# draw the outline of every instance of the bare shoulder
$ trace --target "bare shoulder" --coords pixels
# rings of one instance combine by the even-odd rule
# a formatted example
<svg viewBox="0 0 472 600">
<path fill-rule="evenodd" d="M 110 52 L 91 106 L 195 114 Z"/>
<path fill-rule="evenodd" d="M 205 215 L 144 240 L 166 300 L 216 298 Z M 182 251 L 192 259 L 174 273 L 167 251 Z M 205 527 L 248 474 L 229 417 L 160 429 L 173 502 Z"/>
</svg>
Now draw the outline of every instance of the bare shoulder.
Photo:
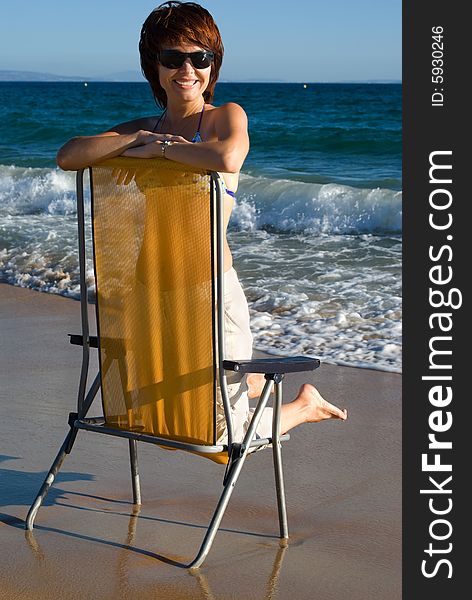
<svg viewBox="0 0 472 600">
<path fill-rule="evenodd" d="M 211 122 L 210 126 L 214 134 L 217 139 L 224 139 L 235 134 L 236 132 L 240 135 L 248 136 L 248 118 L 243 108 L 239 105 L 233 102 L 229 102 L 218 107 L 212 107 L 211 113 Z"/>
<path fill-rule="evenodd" d="M 158 121 L 159 117 L 153 116 L 149 116 L 131 120 L 118 124 L 110 128 L 107 132 L 114 132 L 120 134 L 131 134 L 136 132 L 140 130 L 152 131 Z"/>
<path fill-rule="evenodd" d="M 212 117 L 217 120 L 225 120 L 229 119 L 243 122 L 247 120 L 247 116 L 243 108 L 238 104 L 233 102 L 229 102 L 217 107 L 212 107 Z"/>
</svg>

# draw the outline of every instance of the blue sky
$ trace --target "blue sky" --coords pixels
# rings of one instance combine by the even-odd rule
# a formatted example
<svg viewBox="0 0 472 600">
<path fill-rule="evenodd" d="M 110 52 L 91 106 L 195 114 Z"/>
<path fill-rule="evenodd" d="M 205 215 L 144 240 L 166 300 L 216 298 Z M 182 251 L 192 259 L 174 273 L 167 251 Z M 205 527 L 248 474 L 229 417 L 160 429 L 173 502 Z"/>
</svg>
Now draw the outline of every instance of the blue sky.
<svg viewBox="0 0 472 600">
<path fill-rule="evenodd" d="M 245 80 L 328 81 L 401 79 L 401 0 L 201 0 L 201 4 L 212 13 L 221 31 L 226 51 L 220 78 L 227 80 Z M 0 70 L 18 70 L 39 71 L 63 75 L 97 77 L 123 71 L 140 71 L 137 43 L 141 26 L 148 14 L 160 3 L 141 0 L 84 0 L 71 2 L 66 0 L 2 0 L 2 17 L 0 23 Z"/>
</svg>

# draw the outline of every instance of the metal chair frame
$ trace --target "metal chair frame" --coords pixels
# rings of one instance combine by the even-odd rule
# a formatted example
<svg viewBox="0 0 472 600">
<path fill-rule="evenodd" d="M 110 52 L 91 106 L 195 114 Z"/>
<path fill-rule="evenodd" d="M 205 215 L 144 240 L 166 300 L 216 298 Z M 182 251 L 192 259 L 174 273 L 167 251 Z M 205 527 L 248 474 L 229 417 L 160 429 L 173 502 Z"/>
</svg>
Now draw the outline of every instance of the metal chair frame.
<svg viewBox="0 0 472 600">
<path fill-rule="evenodd" d="M 216 234 L 216 276 L 213 283 L 216 289 L 217 310 L 215 318 L 219 341 L 216 359 L 218 365 L 219 383 L 226 418 L 228 441 L 226 445 L 200 445 L 108 427 L 104 417 L 88 418 L 87 414 L 101 386 L 100 370 L 87 391 L 87 380 L 89 372 L 90 348 L 98 348 L 99 340 L 90 334 L 88 311 L 88 288 L 86 280 L 86 255 L 84 189 L 84 175 L 86 168 L 77 172 L 77 203 L 82 335 L 70 335 L 70 342 L 82 346 L 82 360 L 77 403 L 77 411 L 69 414 L 68 424 L 70 429 L 27 515 L 25 528 L 31 531 L 37 514 L 67 455 L 71 452 L 78 433 L 80 429 L 126 438 L 129 443 L 133 504 L 141 505 L 141 497 L 137 445 L 138 441 L 205 454 L 228 452 L 228 462 L 223 482 L 223 490 L 197 555 L 186 567 L 192 569 L 200 567 L 208 554 L 250 448 L 272 445 L 279 522 L 280 538 L 288 540 L 288 530 L 281 450 L 281 442 L 289 439 L 289 435 L 279 435 L 280 415 L 282 403 L 282 381 L 286 372 L 313 370 L 320 365 L 317 359 L 301 357 L 228 361 L 224 360 L 224 273 L 223 268 L 224 238 L 223 205 L 220 174 L 213 172 L 208 173 L 211 184 L 210 201 L 214 209 L 215 216 L 213 229 Z M 242 442 L 233 440 L 230 403 L 227 389 L 226 370 L 263 373 L 266 380 L 251 422 Z M 255 439 L 255 432 L 274 386 L 275 390 L 272 431 L 272 438 Z M 91 197 L 93 204 L 93 168 L 89 168 Z"/>
</svg>

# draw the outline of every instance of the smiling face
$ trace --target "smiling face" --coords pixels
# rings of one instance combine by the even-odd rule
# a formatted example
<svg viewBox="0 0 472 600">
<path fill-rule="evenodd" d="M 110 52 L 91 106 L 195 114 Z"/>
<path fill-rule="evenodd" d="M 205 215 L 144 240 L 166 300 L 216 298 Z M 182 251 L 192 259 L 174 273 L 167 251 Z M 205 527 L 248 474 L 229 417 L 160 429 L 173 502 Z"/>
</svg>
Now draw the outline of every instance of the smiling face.
<svg viewBox="0 0 472 600">
<path fill-rule="evenodd" d="M 190 102 L 195 101 L 201 101 L 202 97 L 210 82 L 211 70 L 211 66 L 201 69 L 195 68 L 188 56 L 180 68 L 168 68 L 158 63 L 159 82 L 166 93 L 168 101 Z M 185 44 L 180 45 L 173 45 L 165 50 L 174 50 L 186 53 L 196 52 L 204 50 L 202 47 Z"/>
<path fill-rule="evenodd" d="M 157 104 L 163 108 L 167 107 L 168 93 L 170 98 L 184 98 L 183 94 L 203 94 L 205 102 L 211 103 L 223 58 L 224 49 L 220 33 L 212 16 L 206 9 L 193 2 L 172 2 L 164 3 L 151 12 L 143 24 L 140 35 L 139 48 L 141 65 L 144 76 L 150 84 Z M 177 69 L 166 69 L 159 63 L 157 58 L 162 51 L 174 49 L 184 51 L 208 49 L 213 54 L 211 67 L 195 70 L 191 64 L 186 64 Z M 171 85 L 172 76 L 178 74 L 177 80 L 181 82 L 180 89 L 176 84 Z M 161 84 L 162 80 L 167 89 Z M 194 83 L 190 86 L 192 78 Z"/>
</svg>

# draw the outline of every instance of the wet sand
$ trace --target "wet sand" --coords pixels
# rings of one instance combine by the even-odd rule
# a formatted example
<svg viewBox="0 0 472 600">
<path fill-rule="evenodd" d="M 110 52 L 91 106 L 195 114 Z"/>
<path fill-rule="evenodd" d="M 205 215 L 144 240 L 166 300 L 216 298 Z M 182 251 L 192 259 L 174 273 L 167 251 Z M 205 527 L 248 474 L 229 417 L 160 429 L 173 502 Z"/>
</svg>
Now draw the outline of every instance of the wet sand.
<svg viewBox="0 0 472 600">
<path fill-rule="evenodd" d="M 173 599 L 244 599 L 388 600 L 401 599 L 401 375 L 379 371 L 323 365 L 312 375 L 288 375 L 284 384 L 284 400 L 292 399 L 302 381 L 313 381 L 327 399 L 349 410 L 348 422 L 333 421 L 302 426 L 291 432 L 291 439 L 283 447 L 290 539 L 288 548 L 280 548 L 271 451 L 260 452 L 248 459 L 206 562 L 196 575 L 174 566 L 159 557 L 186 562 L 196 553 L 221 488 L 223 468 L 207 460 L 184 453 L 164 451 L 146 444 L 139 444 L 143 504 L 139 512 L 133 511 L 127 441 L 82 431 L 36 519 L 34 533 L 26 535 L 23 527 L 26 514 L 67 432 L 67 415 L 75 408 L 82 348 L 68 344 L 67 333 L 80 333 L 80 303 L 65 298 L 0 284 L 0 461 L 0 599 Z M 98 404 L 89 414 L 101 415 Z"/>
</svg>

